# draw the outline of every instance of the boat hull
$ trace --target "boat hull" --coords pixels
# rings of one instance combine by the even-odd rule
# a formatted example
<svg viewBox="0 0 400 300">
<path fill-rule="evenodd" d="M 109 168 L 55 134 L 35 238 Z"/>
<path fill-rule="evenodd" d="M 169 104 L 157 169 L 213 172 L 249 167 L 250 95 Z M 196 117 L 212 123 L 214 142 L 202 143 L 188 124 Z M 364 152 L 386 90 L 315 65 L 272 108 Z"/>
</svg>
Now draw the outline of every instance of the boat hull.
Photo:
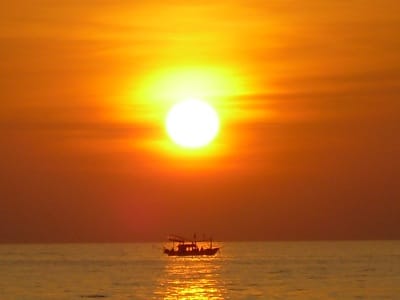
<svg viewBox="0 0 400 300">
<path fill-rule="evenodd" d="M 218 252 L 219 248 L 207 248 L 209 249 L 204 249 L 189 251 L 179 251 L 167 249 L 164 249 L 164 253 L 168 255 L 169 256 L 212 256 L 216 254 Z"/>
</svg>

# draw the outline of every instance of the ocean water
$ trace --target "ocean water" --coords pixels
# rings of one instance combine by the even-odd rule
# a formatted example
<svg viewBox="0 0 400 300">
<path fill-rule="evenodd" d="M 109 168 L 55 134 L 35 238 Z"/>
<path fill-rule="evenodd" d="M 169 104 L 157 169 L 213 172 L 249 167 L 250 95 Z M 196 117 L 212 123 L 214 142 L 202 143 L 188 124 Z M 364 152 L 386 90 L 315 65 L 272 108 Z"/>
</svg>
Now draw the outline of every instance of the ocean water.
<svg viewBox="0 0 400 300">
<path fill-rule="evenodd" d="M 139 243 L 135 244 L 70 244 L 48 245 L 0 245 L 0 300 L 14 299 L 134 299 L 400 299 L 400 241 L 366 241 L 362 242 L 263 242 L 219 243 L 222 247 L 221 252 L 214 257 L 167 257 L 161 253 L 162 244 Z"/>
</svg>

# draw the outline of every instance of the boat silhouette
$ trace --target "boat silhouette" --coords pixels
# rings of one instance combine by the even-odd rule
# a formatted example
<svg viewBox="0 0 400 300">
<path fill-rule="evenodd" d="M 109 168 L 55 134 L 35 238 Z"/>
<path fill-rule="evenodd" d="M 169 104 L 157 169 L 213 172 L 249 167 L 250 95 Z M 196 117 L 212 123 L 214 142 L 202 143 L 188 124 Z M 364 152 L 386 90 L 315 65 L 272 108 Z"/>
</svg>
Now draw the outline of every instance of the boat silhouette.
<svg viewBox="0 0 400 300">
<path fill-rule="evenodd" d="M 168 248 L 164 246 L 163 252 L 169 256 L 210 256 L 214 255 L 219 251 L 220 247 L 214 247 L 213 249 L 212 243 L 212 239 L 199 241 L 196 241 L 196 234 L 193 240 L 189 240 L 179 236 L 175 235 L 170 235 L 168 238 L 169 241 L 172 242 L 172 247 Z M 202 245 L 199 249 L 198 242 L 209 242 L 208 247 L 204 248 Z"/>
</svg>

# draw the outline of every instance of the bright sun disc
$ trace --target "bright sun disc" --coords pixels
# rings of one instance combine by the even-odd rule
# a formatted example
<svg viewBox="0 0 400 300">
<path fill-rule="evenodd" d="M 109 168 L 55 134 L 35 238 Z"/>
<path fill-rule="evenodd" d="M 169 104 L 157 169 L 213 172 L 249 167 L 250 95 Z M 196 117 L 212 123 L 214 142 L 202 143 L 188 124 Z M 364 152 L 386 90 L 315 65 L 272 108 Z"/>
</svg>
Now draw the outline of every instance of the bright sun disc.
<svg viewBox="0 0 400 300">
<path fill-rule="evenodd" d="M 182 147 L 191 148 L 196 148 L 204 146 L 210 143 L 218 133 L 219 127 L 219 119 L 215 110 L 208 104 L 202 101 L 191 99 L 178 103 L 171 108 L 166 119 L 166 128 L 169 135 L 174 142 Z"/>
</svg>

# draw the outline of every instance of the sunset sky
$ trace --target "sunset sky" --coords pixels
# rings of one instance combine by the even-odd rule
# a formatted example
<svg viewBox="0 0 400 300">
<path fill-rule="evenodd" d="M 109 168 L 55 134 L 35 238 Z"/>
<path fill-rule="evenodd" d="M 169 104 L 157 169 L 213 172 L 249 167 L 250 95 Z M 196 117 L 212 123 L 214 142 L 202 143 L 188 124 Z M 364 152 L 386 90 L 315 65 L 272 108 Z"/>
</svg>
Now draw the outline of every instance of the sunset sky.
<svg viewBox="0 0 400 300">
<path fill-rule="evenodd" d="M 0 1 L 0 242 L 119 242 L 163 240 L 168 233 L 190 236 L 195 232 L 221 240 L 400 239 L 400 4 L 397 0 L 307 1 L 283 0 L 262 1 L 226 0 L 221 1 L 35 0 Z M 170 141 L 165 128 L 165 117 L 172 105 L 189 97 L 195 97 L 211 104 L 219 115 L 221 124 L 217 138 L 206 147 L 194 150 L 181 148 Z"/>
</svg>

